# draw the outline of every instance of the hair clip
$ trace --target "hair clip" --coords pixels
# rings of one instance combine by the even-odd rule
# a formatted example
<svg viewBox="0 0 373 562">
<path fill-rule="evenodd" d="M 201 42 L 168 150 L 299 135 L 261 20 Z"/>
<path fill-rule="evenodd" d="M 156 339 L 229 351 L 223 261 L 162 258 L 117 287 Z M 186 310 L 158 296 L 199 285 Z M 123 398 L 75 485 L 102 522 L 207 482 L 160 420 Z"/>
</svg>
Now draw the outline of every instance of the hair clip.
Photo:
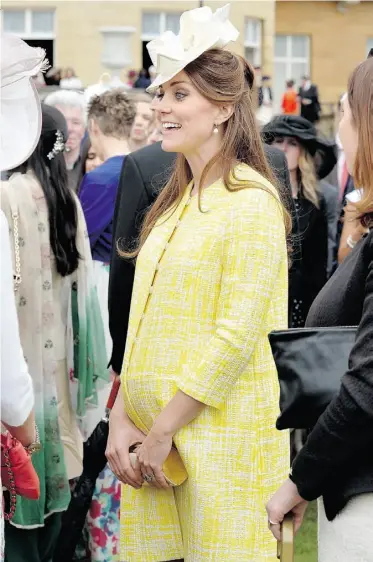
<svg viewBox="0 0 373 562">
<path fill-rule="evenodd" d="M 62 132 L 58 129 L 55 134 L 56 134 L 56 140 L 53 147 L 52 151 L 50 151 L 47 155 L 47 159 L 52 160 L 55 156 L 64 151 L 65 147 L 65 145 Z"/>
</svg>

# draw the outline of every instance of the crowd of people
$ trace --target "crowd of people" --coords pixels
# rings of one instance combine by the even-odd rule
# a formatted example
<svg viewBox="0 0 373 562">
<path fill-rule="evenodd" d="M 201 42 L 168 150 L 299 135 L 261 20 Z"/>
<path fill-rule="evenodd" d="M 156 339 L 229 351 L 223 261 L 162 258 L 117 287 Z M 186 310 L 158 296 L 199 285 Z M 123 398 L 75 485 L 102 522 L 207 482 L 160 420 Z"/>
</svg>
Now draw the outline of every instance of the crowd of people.
<svg viewBox="0 0 373 562">
<path fill-rule="evenodd" d="M 321 114 L 321 107 L 317 85 L 313 84 L 309 75 L 302 76 L 300 86 L 296 89 L 294 80 L 290 79 L 286 81 L 285 88 L 281 101 L 281 113 L 285 115 L 300 115 L 312 123 L 316 123 L 320 120 Z M 257 90 L 258 109 L 256 115 L 258 123 L 262 126 L 266 125 L 275 114 L 274 102 L 270 75 L 262 75 L 262 68 L 259 66 L 255 66 L 255 79 Z"/>
<path fill-rule="evenodd" d="M 63 83 L 40 104 L 32 77 L 44 72 L 43 53 L 13 36 L 2 35 L 2 50 L 10 55 L 2 67 L 2 96 L 9 100 L 1 131 L 1 169 L 6 174 L 1 184 L 1 283 L 2 305 L 1 348 L 1 422 L 30 453 L 40 485 L 38 500 L 18 495 L 14 512 L 5 522 L 2 560 L 9 562 L 113 562 L 275 561 L 283 517 L 292 511 L 298 530 L 309 501 L 319 497 L 319 562 L 371 562 L 371 522 L 373 518 L 372 453 L 372 334 L 373 100 L 373 57 L 361 62 L 353 71 L 340 105 L 341 119 L 336 139 L 324 139 L 315 127 L 320 111 L 317 89 L 306 76 L 299 93 L 289 80 L 280 115 L 268 115 L 272 95 L 265 76 L 258 83 L 258 70 L 224 47 L 239 38 L 226 6 L 214 13 L 205 6 L 182 15 L 183 36 L 162 36 L 148 45 L 153 64 L 151 79 L 141 72 L 132 89 L 108 88 L 88 96 Z M 303 327 L 358 326 L 347 373 L 341 372 L 342 388 L 304 441 L 294 449 L 289 431 L 277 431 L 280 386 L 268 336 L 272 331 Z M 81 480 L 93 467 L 87 466 L 86 447 L 110 402 L 109 432 L 102 435 L 103 451 L 90 496 Z M 70 501 L 84 492 L 86 510 L 78 535 Z M 67 545 L 74 550 L 69 559 L 60 554 Z M 4 510 L 13 503 L 4 492 Z M 180 49 L 187 34 L 189 49 Z M 172 59 L 176 48 L 184 58 Z M 65 80 L 76 80 L 73 70 Z"/>
<path fill-rule="evenodd" d="M 45 73 L 41 71 L 33 78 L 38 88 L 41 88 L 45 86 L 56 86 L 62 89 L 81 91 L 84 89 L 82 81 L 76 74 L 74 68 L 70 67 L 64 68 L 52 67 Z M 124 87 L 145 90 L 150 85 L 155 76 L 155 68 L 153 64 L 147 69 L 141 69 L 140 71 L 128 70 L 126 79 L 123 85 Z"/>
</svg>

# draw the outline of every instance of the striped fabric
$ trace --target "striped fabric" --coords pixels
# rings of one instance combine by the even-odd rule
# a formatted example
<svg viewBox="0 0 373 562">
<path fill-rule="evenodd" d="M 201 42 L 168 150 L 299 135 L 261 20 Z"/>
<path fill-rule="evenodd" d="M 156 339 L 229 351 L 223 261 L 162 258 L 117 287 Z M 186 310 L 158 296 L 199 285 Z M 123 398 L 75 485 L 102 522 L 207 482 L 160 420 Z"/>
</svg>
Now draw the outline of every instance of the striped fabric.
<svg viewBox="0 0 373 562">
<path fill-rule="evenodd" d="M 231 193 L 219 181 L 204 190 L 200 213 L 197 197 L 189 198 L 190 185 L 176 210 L 154 228 L 138 258 L 126 351 L 122 374 L 122 384 L 127 414 L 141 430 L 150 430 L 154 420 L 179 388 L 207 405 L 201 415 L 175 435 L 175 442 L 190 476 L 186 483 L 177 488 L 164 491 L 148 488 L 136 491 L 125 485 L 122 490 L 121 519 L 121 562 L 159 562 L 182 558 L 187 562 L 263 562 L 276 562 L 276 545 L 267 527 L 265 503 L 286 477 L 289 463 L 288 434 L 275 431 L 279 393 L 276 371 L 267 338 L 268 331 L 287 327 L 287 254 L 282 213 L 272 186 L 249 167 L 241 165 L 235 171 L 242 183 L 251 184 L 249 188 Z"/>
</svg>

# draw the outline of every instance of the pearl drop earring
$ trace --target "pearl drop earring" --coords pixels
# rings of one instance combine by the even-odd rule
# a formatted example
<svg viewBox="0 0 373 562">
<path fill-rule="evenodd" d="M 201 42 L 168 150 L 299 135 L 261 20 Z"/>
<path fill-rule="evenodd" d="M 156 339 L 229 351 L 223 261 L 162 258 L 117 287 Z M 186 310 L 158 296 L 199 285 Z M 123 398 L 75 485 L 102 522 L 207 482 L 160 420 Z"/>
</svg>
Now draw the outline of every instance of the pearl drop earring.
<svg viewBox="0 0 373 562">
<path fill-rule="evenodd" d="M 217 125 L 215 125 L 213 131 L 214 134 L 218 134 L 219 130 Z"/>
</svg>

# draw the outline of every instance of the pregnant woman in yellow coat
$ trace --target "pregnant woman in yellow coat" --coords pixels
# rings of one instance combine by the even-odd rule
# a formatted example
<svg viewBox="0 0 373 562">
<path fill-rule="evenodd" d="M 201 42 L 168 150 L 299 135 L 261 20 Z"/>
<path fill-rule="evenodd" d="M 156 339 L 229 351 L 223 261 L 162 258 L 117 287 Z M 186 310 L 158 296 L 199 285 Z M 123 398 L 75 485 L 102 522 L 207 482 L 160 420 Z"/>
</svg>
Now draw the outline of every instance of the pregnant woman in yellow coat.
<svg viewBox="0 0 373 562">
<path fill-rule="evenodd" d="M 163 150 L 180 153 L 172 176 L 145 220 L 137 254 L 136 273 L 125 357 L 121 377 L 122 389 L 111 415 L 107 454 L 111 468 L 123 483 L 121 511 L 121 562 L 162 562 L 174 560 L 189 562 L 276 562 L 276 545 L 268 529 L 264 505 L 287 474 L 289 461 L 288 436 L 275 430 L 279 393 L 276 371 L 267 337 L 269 331 L 287 327 L 287 260 L 286 231 L 290 222 L 267 164 L 255 122 L 251 97 L 254 74 L 244 59 L 220 48 L 238 35 L 223 9 L 213 15 L 208 7 L 183 14 L 181 21 L 181 38 L 167 36 L 150 45 L 151 54 L 161 73 L 151 88 L 158 88 L 153 107 L 163 127 Z M 180 486 L 170 486 L 162 469 L 174 443 L 189 477 Z M 183 41 L 185 60 L 170 64 L 170 58 L 182 51 L 168 42 Z M 137 466 L 132 468 L 129 451 L 136 442 Z M 196 47 L 205 41 L 206 49 Z"/>
</svg>

